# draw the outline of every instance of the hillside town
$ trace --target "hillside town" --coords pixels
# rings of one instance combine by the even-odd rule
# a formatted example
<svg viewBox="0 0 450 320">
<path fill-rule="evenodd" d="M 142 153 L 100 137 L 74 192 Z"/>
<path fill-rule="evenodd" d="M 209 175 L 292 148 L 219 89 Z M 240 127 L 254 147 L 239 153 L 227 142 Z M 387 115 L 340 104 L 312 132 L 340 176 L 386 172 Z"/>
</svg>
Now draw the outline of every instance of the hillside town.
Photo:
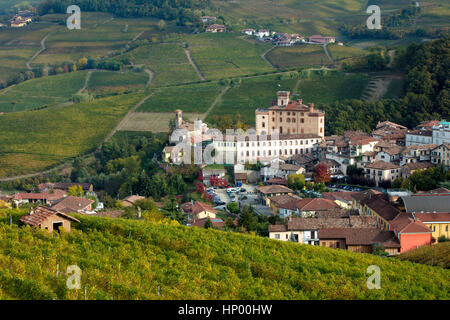
<svg viewBox="0 0 450 320">
<path fill-rule="evenodd" d="M 199 146 L 204 150 L 210 145 L 219 154 L 224 154 L 225 164 L 233 168 L 234 181 L 238 188 L 236 196 L 228 191 L 229 197 L 218 196 L 214 189 L 226 186 L 226 169 L 209 169 L 207 164 L 202 171 L 203 182 L 214 196 L 216 204 L 223 204 L 229 201 L 237 201 L 241 207 L 245 202 L 236 199 L 254 198 L 254 204 L 262 214 L 275 215 L 285 219 L 286 223 L 269 225 L 269 238 L 343 249 L 359 252 L 373 252 L 375 244 L 381 246 L 386 254 L 394 255 L 419 247 L 437 243 L 438 238 L 449 238 L 450 211 L 450 191 L 444 188 L 418 193 L 392 188 L 396 183 L 408 179 L 414 172 L 442 165 L 447 171 L 450 165 L 450 123 L 445 121 L 433 121 L 422 123 L 415 128 L 410 129 L 389 121 L 379 122 L 371 134 L 355 131 L 347 131 L 341 136 L 324 136 L 325 115 L 323 111 L 315 109 L 314 104 L 304 105 L 301 100 L 291 100 L 289 92 L 280 91 L 268 107 L 255 110 L 255 129 L 246 136 L 235 135 L 225 140 L 211 134 L 207 125 L 199 120 L 194 124 L 183 121 L 181 109 L 176 112 L 176 130 L 185 130 L 189 148 Z M 302 175 L 307 182 L 314 182 L 318 166 L 323 166 L 327 175 L 327 192 L 306 193 L 302 190 L 294 190 L 288 187 L 289 176 Z M 162 160 L 177 164 L 182 163 L 184 150 L 168 145 L 163 152 Z M 351 170 L 359 170 L 364 186 L 352 186 L 330 181 L 348 181 Z M 210 210 L 208 215 L 218 227 L 221 223 Z M 239 191 L 243 189 L 253 190 L 253 196 Z"/>
</svg>

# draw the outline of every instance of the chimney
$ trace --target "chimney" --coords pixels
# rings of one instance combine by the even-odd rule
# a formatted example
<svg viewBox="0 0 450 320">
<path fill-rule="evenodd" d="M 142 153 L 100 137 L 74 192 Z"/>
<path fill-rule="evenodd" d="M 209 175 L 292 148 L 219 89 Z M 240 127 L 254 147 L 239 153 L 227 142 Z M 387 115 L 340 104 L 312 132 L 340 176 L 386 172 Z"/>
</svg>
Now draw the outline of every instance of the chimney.
<svg viewBox="0 0 450 320">
<path fill-rule="evenodd" d="M 311 103 L 307 106 L 309 106 L 309 112 L 314 112 L 314 103 Z"/>
<path fill-rule="evenodd" d="M 287 106 L 289 103 L 290 92 L 288 91 L 278 91 L 277 94 L 277 105 L 280 106 Z"/>
<path fill-rule="evenodd" d="M 298 100 L 299 104 L 303 104 L 303 100 L 301 99 Z"/>
</svg>

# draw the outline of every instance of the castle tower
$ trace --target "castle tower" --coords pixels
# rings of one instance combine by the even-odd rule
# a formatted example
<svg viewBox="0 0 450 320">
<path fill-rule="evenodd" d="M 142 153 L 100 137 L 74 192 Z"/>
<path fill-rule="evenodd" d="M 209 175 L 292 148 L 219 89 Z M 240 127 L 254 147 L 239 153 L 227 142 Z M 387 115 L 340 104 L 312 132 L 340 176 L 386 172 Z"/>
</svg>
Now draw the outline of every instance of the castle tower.
<svg viewBox="0 0 450 320">
<path fill-rule="evenodd" d="M 175 111 L 176 116 L 175 121 L 175 125 L 177 129 L 180 128 L 183 122 L 182 115 L 182 110 L 179 110 L 179 109 Z"/>
<path fill-rule="evenodd" d="M 288 91 L 278 91 L 277 94 L 277 105 L 280 106 L 287 106 L 289 103 L 290 96 L 290 92 Z"/>
</svg>

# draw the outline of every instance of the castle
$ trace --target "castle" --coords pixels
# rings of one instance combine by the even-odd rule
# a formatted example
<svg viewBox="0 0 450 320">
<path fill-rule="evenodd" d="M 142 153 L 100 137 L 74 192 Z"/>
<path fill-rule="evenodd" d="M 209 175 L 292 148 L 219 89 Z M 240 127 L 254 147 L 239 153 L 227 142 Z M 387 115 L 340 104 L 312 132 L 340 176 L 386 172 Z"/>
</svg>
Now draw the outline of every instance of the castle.
<svg viewBox="0 0 450 320">
<path fill-rule="evenodd" d="M 257 135 L 266 134 L 270 135 L 277 130 L 279 134 L 314 134 L 324 138 L 325 113 L 323 111 L 314 109 L 314 104 L 304 105 L 301 100 L 297 101 L 290 101 L 290 91 L 279 91 L 277 94 L 277 100 L 272 102 L 270 107 L 267 109 L 258 109 L 255 111 L 256 129 Z"/>
</svg>

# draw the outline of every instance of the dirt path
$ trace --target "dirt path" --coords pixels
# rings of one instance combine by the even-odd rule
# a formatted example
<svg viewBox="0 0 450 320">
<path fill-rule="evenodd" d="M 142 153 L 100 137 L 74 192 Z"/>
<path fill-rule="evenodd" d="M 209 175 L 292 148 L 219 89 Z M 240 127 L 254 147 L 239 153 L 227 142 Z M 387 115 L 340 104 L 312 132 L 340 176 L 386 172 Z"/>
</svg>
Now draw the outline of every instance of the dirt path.
<svg viewBox="0 0 450 320">
<path fill-rule="evenodd" d="M 91 70 L 89 70 L 86 76 L 84 86 L 79 90 L 78 90 L 77 94 L 79 94 L 86 90 L 87 87 L 89 83 L 89 81 L 92 75 L 93 71 Z"/>
<path fill-rule="evenodd" d="M 300 85 L 301 81 L 301 79 L 298 79 L 297 83 L 296 83 L 295 87 L 292 92 L 292 96 L 296 94 Z"/>
<path fill-rule="evenodd" d="M 129 119 L 134 112 L 151 97 L 154 93 L 151 93 L 144 98 L 131 109 L 127 114 L 115 128 L 112 132 L 111 131 L 96 150 L 97 151 L 99 151 L 103 143 L 104 143 L 110 140 L 113 135 L 124 126 L 124 125 Z"/>
<path fill-rule="evenodd" d="M 267 50 L 263 53 L 261 54 L 261 58 L 267 62 L 265 63 L 267 63 L 273 68 L 277 70 L 279 69 L 273 65 L 270 61 L 270 60 L 266 58 L 266 55 L 271 51 L 275 49 L 275 46 L 273 46 Z"/>
<path fill-rule="evenodd" d="M 329 44 L 324 44 L 324 50 L 328 58 L 331 62 L 334 62 L 334 60 L 331 55 L 329 51 L 327 45 Z"/>
<path fill-rule="evenodd" d="M 230 88 L 230 86 L 226 86 L 216 98 L 206 112 L 201 116 L 201 120 L 203 121 L 207 118 L 210 113 L 219 102 L 225 94 Z"/>
<path fill-rule="evenodd" d="M 190 63 L 201 79 L 203 81 L 207 80 L 201 72 L 194 60 L 192 56 L 192 55 L 191 51 L 187 48 L 183 48 Z"/>
<path fill-rule="evenodd" d="M 47 34 L 41 41 L 41 49 L 36 52 L 30 59 L 26 64 L 28 70 L 32 70 L 31 64 L 34 59 L 40 54 L 47 49 L 46 48 L 45 42 L 49 36 L 51 34 Z"/>
<path fill-rule="evenodd" d="M 11 90 L 15 85 L 12 85 L 4 89 L 0 92 L 0 96 L 5 94 L 7 92 Z"/>
</svg>

